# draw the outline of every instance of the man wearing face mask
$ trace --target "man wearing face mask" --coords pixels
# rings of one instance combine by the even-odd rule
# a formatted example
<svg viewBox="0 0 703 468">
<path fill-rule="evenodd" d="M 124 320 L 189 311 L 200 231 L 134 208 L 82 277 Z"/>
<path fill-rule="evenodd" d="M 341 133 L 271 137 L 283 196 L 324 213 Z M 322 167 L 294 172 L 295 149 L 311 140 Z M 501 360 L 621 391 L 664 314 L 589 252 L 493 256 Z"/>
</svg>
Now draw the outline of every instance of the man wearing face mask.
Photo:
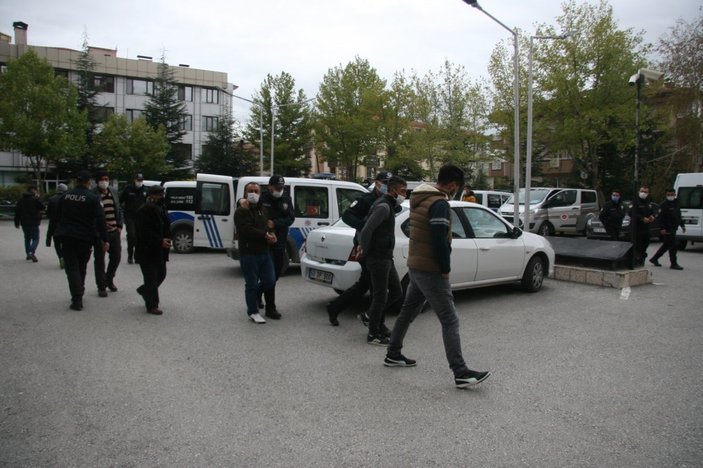
<svg viewBox="0 0 703 468">
<path fill-rule="evenodd" d="M 660 210 L 658 215 L 660 222 L 660 234 L 662 237 L 662 244 L 654 256 L 650 259 L 650 263 L 656 266 L 661 266 L 658 260 L 665 252 L 669 251 L 670 268 L 676 270 L 684 270 L 677 262 L 677 242 L 676 235 L 679 225 L 684 233 L 686 229 L 681 216 L 681 212 L 677 202 L 675 189 L 667 189 L 666 196 L 666 200 L 660 206 Z"/>
<path fill-rule="evenodd" d="M 272 175 L 269 180 L 267 192 L 261 195 L 260 203 L 266 210 L 268 214 L 267 228 L 275 234 L 277 241 L 272 247 L 271 252 L 273 260 L 276 282 L 281 275 L 288 262 L 287 244 L 288 230 L 295 220 L 292 201 L 289 195 L 285 193 L 285 179 L 279 175 Z M 264 295 L 266 304 L 265 315 L 270 318 L 276 320 L 281 319 L 281 314 L 277 311 L 275 303 L 275 288 L 270 288 Z"/>
<path fill-rule="evenodd" d="M 621 194 L 620 190 L 613 190 L 611 193 L 611 200 L 605 203 L 599 214 L 599 219 L 603 224 L 606 231 L 610 236 L 612 240 L 619 240 L 622 223 L 625 214 L 621 202 Z"/>
<path fill-rule="evenodd" d="M 367 343 L 372 345 L 387 346 L 389 342 L 389 337 L 382 333 L 382 329 L 385 319 L 385 310 L 388 305 L 402 302 L 402 286 L 393 262 L 393 251 L 395 244 L 395 208 L 404 201 L 407 187 L 407 182 L 400 177 L 394 176 L 389 179 L 387 186 L 387 192 L 378 198 L 371 207 L 366 221 L 359 235 L 359 255 L 365 259 L 371 282 L 372 298 L 368 313 L 369 319 Z"/>
<path fill-rule="evenodd" d="M 243 188 L 247 203 L 242 203 L 236 208 L 234 218 L 238 239 L 241 269 L 245 279 L 245 296 L 248 316 L 251 321 L 257 324 L 265 324 L 266 320 L 258 313 L 258 299 L 261 294 L 274 288 L 276 279 L 270 248 L 277 243 L 276 235 L 269 228 L 269 217 L 267 211 L 260 202 L 260 194 L 261 190 L 258 184 L 254 182 L 250 182 Z"/>
<path fill-rule="evenodd" d="M 97 187 L 93 190 L 101 199 L 105 215 L 105 221 L 109 245 L 108 256 L 109 262 L 106 269 L 105 260 L 105 254 L 101 248 L 102 243 L 96 234 L 94 253 L 94 267 L 96 283 L 99 297 L 107 297 L 107 289 L 113 292 L 117 291 L 114 278 L 121 259 L 121 241 L 120 237 L 123 224 L 122 211 L 117 198 L 113 193 L 110 187 L 110 180 L 108 175 L 104 170 L 96 173 Z"/>
<path fill-rule="evenodd" d="M 147 193 L 147 189 L 143 184 L 144 179 L 142 173 L 137 173 L 134 177 L 133 183 L 127 186 L 120 195 L 120 204 L 123 208 L 125 226 L 127 233 L 127 243 L 128 263 L 132 265 L 136 235 L 135 222 L 137 210 L 145 203 Z"/>
<path fill-rule="evenodd" d="M 649 245 L 650 239 L 649 225 L 656 219 L 651 205 L 651 201 L 649 197 L 649 188 L 643 185 L 639 190 L 637 198 L 633 200 L 632 206 L 630 210 L 631 228 L 635 237 L 635 243 L 636 251 L 633 252 L 634 258 L 634 266 L 643 266 L 647 255 L 646 251 Z"/>
</svg>

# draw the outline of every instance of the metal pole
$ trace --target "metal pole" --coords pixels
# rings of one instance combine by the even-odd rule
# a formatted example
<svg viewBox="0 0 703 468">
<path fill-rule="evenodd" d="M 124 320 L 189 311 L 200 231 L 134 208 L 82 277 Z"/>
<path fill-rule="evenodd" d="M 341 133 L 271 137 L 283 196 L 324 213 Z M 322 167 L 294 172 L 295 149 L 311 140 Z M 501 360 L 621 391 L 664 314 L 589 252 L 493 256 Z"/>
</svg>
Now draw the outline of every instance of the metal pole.
<svg viewBox="0 0 703 468">
<path fill-rule="evenodd" d="M 272 116 L 271 121 L 271 140 L 270 163 L 270 175 L 272 176 L 274 173 L 274 151 L 275 129 L 275 114 L 276 108 L 272 100 L 271 112 Z"/>
<path fill-rule="evenodd" d="M 633 180 L 633 198 L 631 206 L 630 225 L 632 248 L 631 269 L 636 268 L 637 242 L 636 227 L 637 219 L 637 206 L 639 203 L 638 197 L 639 185 L 639 166 L 640 132 L 640 107 L 641 85 L 644 77 L 638 73 L 636 84 L 636 131 Z"/>
</svg>

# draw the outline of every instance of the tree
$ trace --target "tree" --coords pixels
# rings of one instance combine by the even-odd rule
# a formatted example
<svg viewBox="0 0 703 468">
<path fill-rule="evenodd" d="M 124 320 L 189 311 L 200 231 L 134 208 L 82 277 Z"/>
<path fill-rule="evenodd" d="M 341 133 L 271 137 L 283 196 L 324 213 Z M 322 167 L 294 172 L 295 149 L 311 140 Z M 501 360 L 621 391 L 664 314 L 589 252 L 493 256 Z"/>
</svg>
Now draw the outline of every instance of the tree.
<svg viewBox="0 0 703 468">
<path fill-rule="evenodd" d="M 319 156 L 327 161 L 330 166 L 338 168 L 340 177 L 356 180 L 358 166 L 362 164 L 366 165 L 378 157 L 381 119 L 383 108 L 383 95 L 385 83 L 367 61 L 357 57 L 354 61 L 347 64 L 344 68 L 340 66 L 328 71 L 320 85 L 316 108 L 316 151 Z"/>
<path fill-rule="evenodd" d="M 68 160 L 78 154 L 83 154 L 87 121 L 85 113 L 80 111 L 77 106 L 78 98 L 76 88 L 64 78 L 55 76 L 53 68 L 45 59 L 41 59 L 30 49 L 17 59 L 9 61 L 6 72 L 0 75 L 0 140 L 4 146 L 20 151 L 28 160 L 35 179 L 41 184 L 49 167 L 62 160 Z"/>
<path fill-rule="evenodd" d="M 147 178 L 162 179 L 164 173 L 168 173 L 171 168 L 166 164 L 165 159 L 169 146 L 163 127 L 155 130 L 149 126 L 143 116 L 130 123 L 125 116 L 115 114 L 110 116 L 94 139 L 94 149 L 95 165 L 106 169 L 112 177 L 130 180 L 135 173 L 140 172 Z"/>
<path fill-rule="evenodd" d="M 178 84 L 175 79 L 174 70 L 166 63 L 165 52 L 159 62 L 157 75 L 154 81 L 154 93 L 145 104 L 143 115 L 150 126 L 155 130 L 162 127 L 170 147 L 165 161 L 172 169 L 172 176 L 178 176 L 190 172 L 187 164 L 188 156 L 179 151 L 175 145 L 180 142 L 186 132 L 181 124 L 187 113 L 185 103 L 178 100 Z"/>
<path fill-rule="evenodd" d="M 235 121 L 228 113 L 219 117 L 217 130 L 208 134 L 208 138 L 203 147 L 202 154 L 195 163 L 196 172 L 226 175 L 237 177 L 256 174 L 258 168 L 257 157 L 245 149 L 244 142 L 235 132 Z"/>
</svg>

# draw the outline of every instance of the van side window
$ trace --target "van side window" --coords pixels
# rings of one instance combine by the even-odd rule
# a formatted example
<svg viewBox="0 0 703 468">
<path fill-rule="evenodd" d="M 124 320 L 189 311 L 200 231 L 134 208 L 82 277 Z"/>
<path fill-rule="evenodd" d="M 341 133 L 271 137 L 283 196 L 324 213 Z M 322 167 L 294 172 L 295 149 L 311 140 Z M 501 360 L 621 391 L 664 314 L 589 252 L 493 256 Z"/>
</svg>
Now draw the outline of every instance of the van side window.
<svg viewBox="0 0 703 468">
<path fill-rule="evenodd" d="M 194 211 L 194 203 L 195 187 L 170 187 L 166 190 L 165 199 L 166 208 L 170 211 Z"/>
<path fill-rule="evenodd" d="M 498 194 L 488 194 L 487 197 L 488 202 L 486 206 L 492 209 L 496 209 L 498 208 L 502 205 L 501 196 Z"/>
<path fill-rule="evenodd" d="M 329 218 L 329 197 L 327 187 L 305 186 L 295 186 L 294 200 L 295 212 L 296 217 L 315 218 Z"/>
<path fill-rule="evenodd" d="M 338 208 L 338 212 L 340 215 L 345 212 L 348 207 L 357 199 L 364 195 L 364 193 L 358 190 L 345 188 L 338 188 L 336 189 Z"/>
<path fill-rule="evenodd" d="M 549 202 L 549 207 L 561 207 L 573 205 L 576 201 L 577 195 L 577 190 L 563 190 L 551 198 Z"/>
<path fill-rule="evenodd" d="M 596 198 L 596 193 L 591 191 L 582 191 L 582 203 L 596 203 L 597 197 Z"/>
<path fill-rule="evenodd" d="M 204 214 L 221 215 L 228 215 L 230 212 L 230 207 L 229 186 L 226 184 L 210 182 L 203 182 L 200 186 L 201 195 L 200 204 L 200 212 Z"/>
<path fill-rule="evenodd" d="M 677 196 L 680 208 L 691 209 L 698 209 L 703 208 L 703 187 L 679 187 L 679 190 Z"/>
</svg>

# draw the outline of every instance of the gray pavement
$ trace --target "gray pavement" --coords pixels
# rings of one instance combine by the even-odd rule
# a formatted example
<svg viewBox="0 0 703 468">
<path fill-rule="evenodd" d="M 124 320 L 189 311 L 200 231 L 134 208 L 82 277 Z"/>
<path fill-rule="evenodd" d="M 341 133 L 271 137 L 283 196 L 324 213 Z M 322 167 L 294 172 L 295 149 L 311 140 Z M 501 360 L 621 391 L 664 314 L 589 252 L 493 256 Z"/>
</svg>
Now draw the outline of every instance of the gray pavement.
<svg viewBox="0 0 703 468">
<path fill-rule="evenodd" d="M 324 306 L 336 293 L 304 282 L 295 268 L 278 283 L 278 305 L 284 320 L 257 327 L 246 319 L 240 265 L 217 251 L 172 256 L 168 277 L 161 289 L 164 316 L 147 316 L 135 290 L 141 278 L 138 266 L 122 263 L 115 279 L 120 291 L 99 299 L 92 274 L 88 278 L 83 312 L 70 311 L 67 282 L 51 250 L 41 246 L 37 265 L 24 260 L 22 235 L 9 223 L 0 221 L 0 466 L 579 466 L 703 466 L 703 314 L 701 284 L 703 273 L 703 246 L 679 253 L 684 272 L 654 267 L 654 283 L 627 291 L 548 280 L 540 293 L 526 294 L 510 286 L 456 293 L 465 357 L 472 368 L 493 370 L 492 377 L 474 390 L 456 390 L 444 356 L 439 324 L 431 311 L 418 317 L 408 333 L 404 354 L 419 361 L 414 369 L 383 368 L 384 349 L 365 345 L 365 331 L 355 317 L 363 305 L 340 316 L 341 327 L 329 326 Z"/>
</svg>

